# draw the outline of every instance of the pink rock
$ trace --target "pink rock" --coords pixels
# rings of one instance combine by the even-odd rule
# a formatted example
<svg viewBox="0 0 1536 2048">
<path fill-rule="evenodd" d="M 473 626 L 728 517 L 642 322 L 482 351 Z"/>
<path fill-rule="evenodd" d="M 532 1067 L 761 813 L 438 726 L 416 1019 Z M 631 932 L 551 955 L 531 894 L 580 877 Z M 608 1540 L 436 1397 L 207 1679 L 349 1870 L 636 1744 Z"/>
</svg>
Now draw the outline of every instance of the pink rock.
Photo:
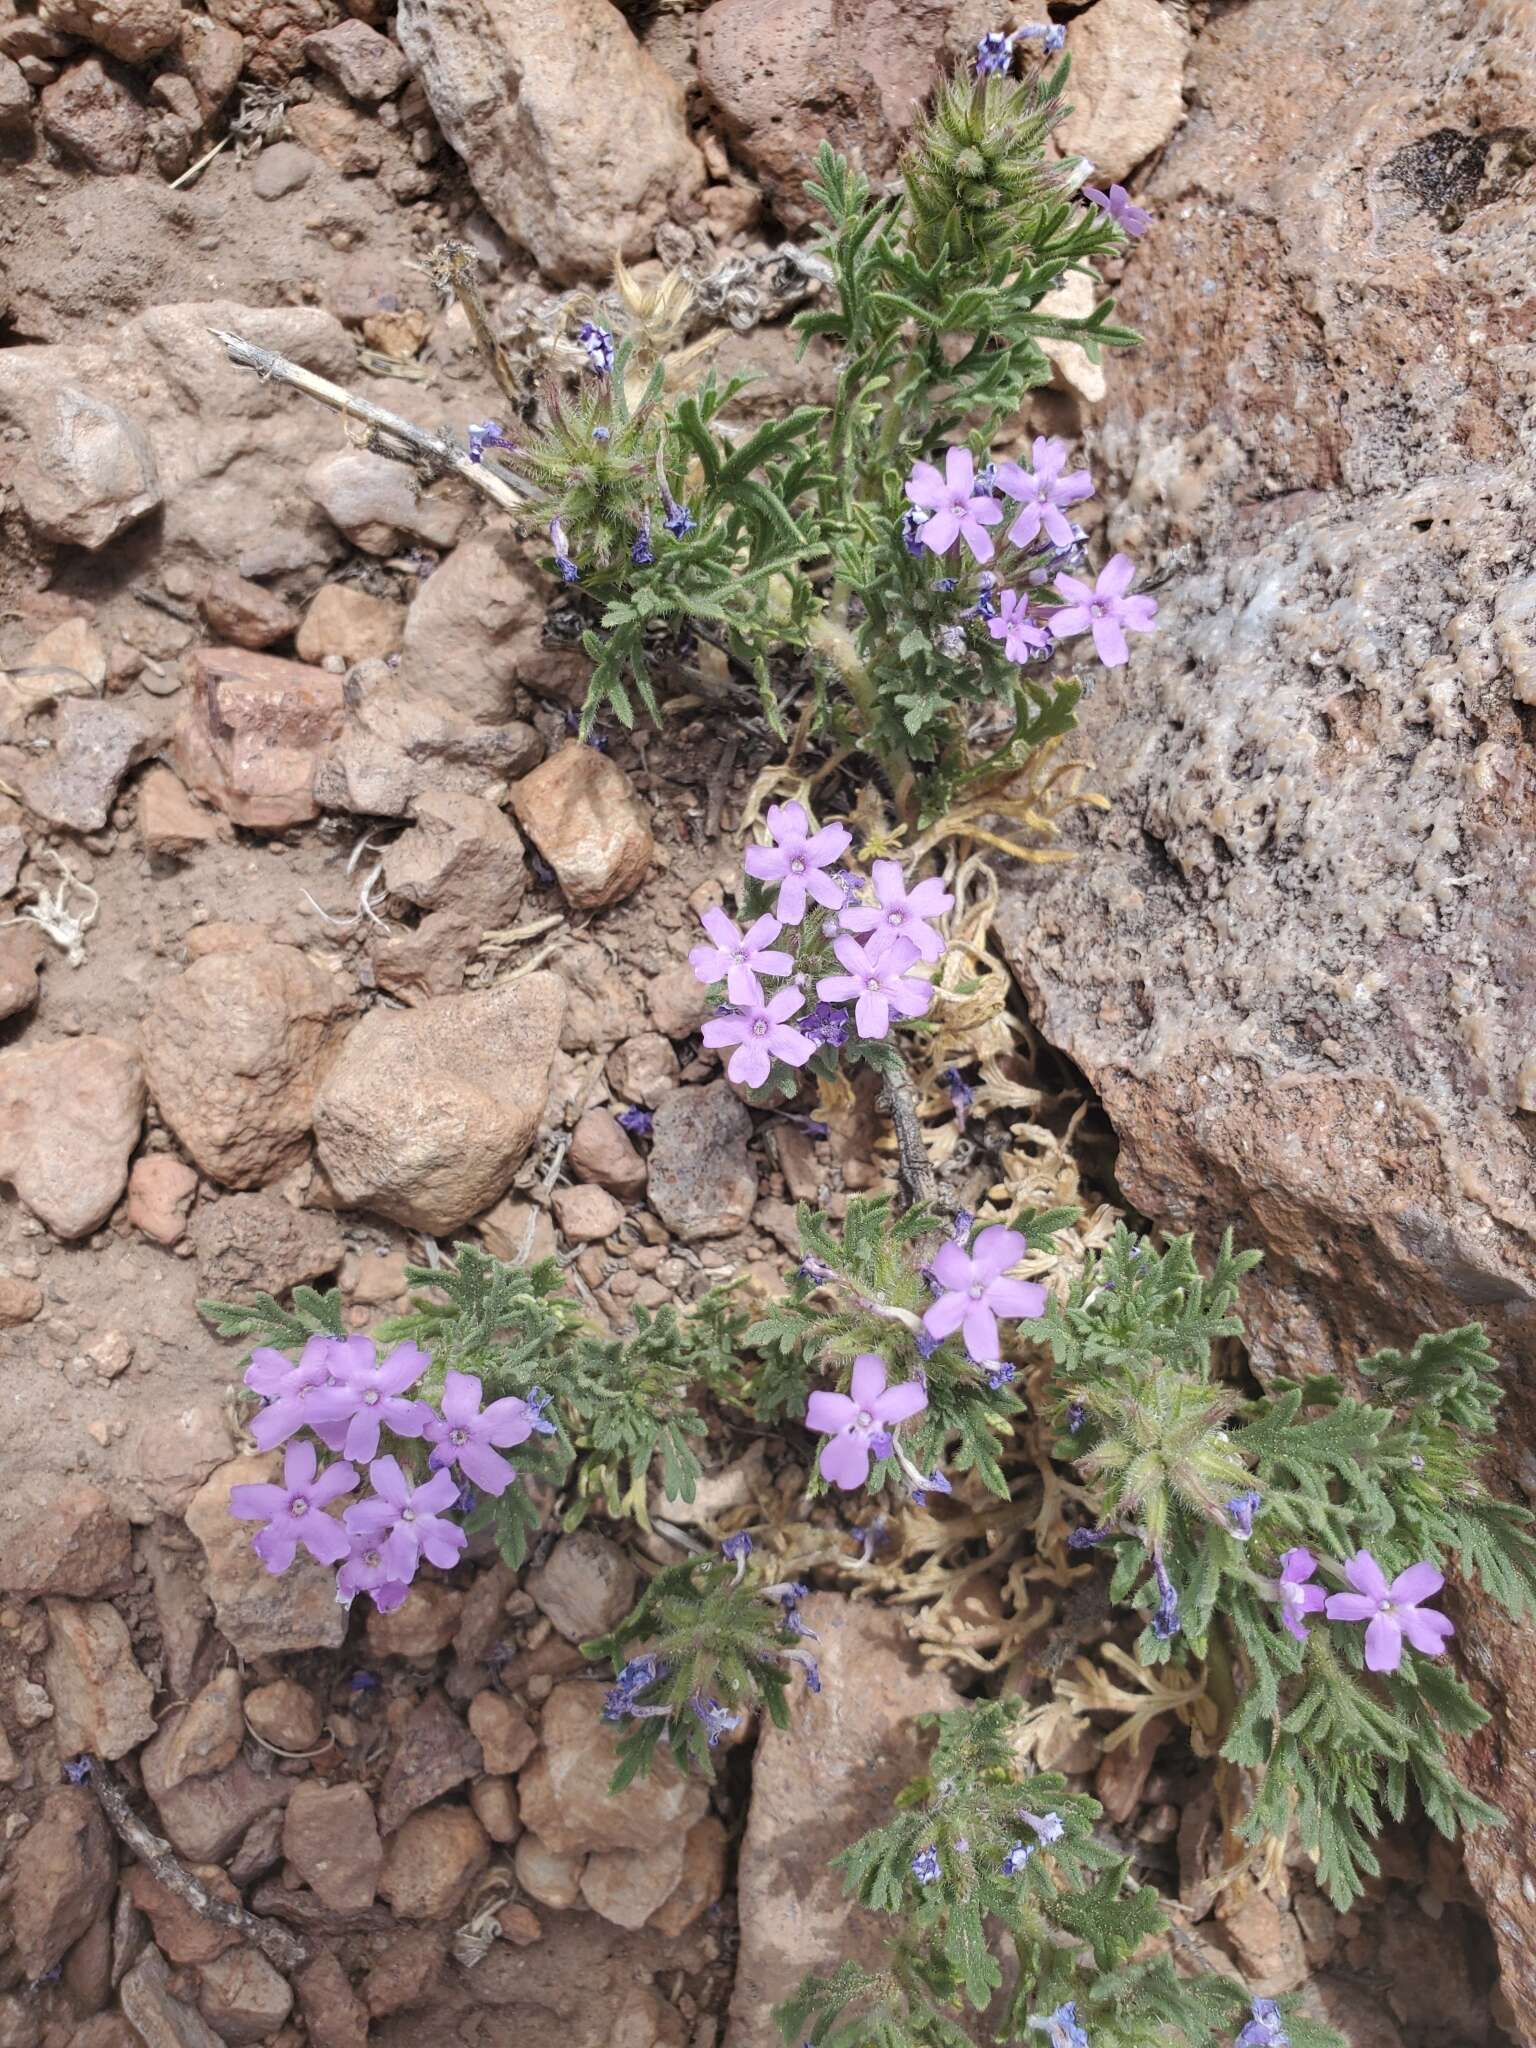
<svg viewBox="0 0 1536 2048">
<path fill-rule="evenodd" d="M 181 22 L 181 0 L 43 0 L 39 17 L 53 29 L 80 38 L 128 64 L 137 66 L 175 42 Z"/>
<path fill-rule="evenodd" d="M 0 1591 L 30 1597 L 55 1594 L 85 1600 L 128 1589 L 132 1579 L 128 1523 L 99 1488 L 79 1481 L 51 1483 L 35 1492 L 30 1487 L 10 1487 L 0 1493 Z"/>
<path fill-rule="evenodd" d="M 513 787 L 511 802 L 518 821 L 555 873 L 563 895 L 573 908 L 596 908 L 616 902 L 637 888 L 647 873 L 655 851 L 648 811 L 621 768 L 597 749 L 572 741 Z"/>
<path fill-rule="evenodd" d="M 135 1054 L 111 1038 L 87 1036 L 0 1055 L 0 1181 L 10 1182 L 20 1200 L 61 1238 L 83 1237 L 105 1220 L 123 1191 L 130 1156 L 141 1129 L 145 1100 L 144 1075 Z"/>
<path fill-rule="evenodd" d="M 190 655 L 190 695 L 172 738 L 172 761 L 185 784 L 242 826 L 276 832 L 319 814 L 314 788 L 316 760 L 324 748 L 341 734 L 344 681 L 328 671 L 241 648 L 198 648 Z"/>
<path fill-rule="evenodd" d="M 131 173 L 138 168 L 148 127 L 147 115 L 118 74 L 109 71 L 93 56 L 73 65 L 63 76 L 43 88 L 41 99 L 43 131 L 52 142 L 91 171 L 106 175 Z"/>
<path fill-rule="evenodd" d="M 130 1225 L 155 1242 L 165 1246 L 173 1245 L 183 1237 L 198 1184 L 197 1172 L 172 1153 L 148 1154 L 135 1161 L 129 1175 L 127 1215 Z"/>
<path fill-rule="evenodd" d="M 386 99 L 399 90 L 410 73 L 406 61 L 393 43 L 362 21 L 350 18 L 306 38 L 302 49 L 312 64 L 336 80 L 350 98 L 368 103 Z"/>
</svg>

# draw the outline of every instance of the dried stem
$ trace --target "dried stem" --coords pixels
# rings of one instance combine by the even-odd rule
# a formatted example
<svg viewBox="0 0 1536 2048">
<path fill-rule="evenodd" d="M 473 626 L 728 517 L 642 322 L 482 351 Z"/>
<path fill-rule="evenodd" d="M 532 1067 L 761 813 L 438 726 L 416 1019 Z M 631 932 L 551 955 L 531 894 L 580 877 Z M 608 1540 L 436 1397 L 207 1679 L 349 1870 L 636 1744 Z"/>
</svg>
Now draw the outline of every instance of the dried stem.
<svg viewBox="0 0 1536 2048">
<path fill-rule="evenodd" d="M 112 1828 L 128 1849 L 146 1866 L 157 1881 L 191 1907 L 200 1917 L 233 1930 L 252 1942 L 276 1967 L 291 1975 L 311 1960 L 304 1942 L 274 1922 L 254 1916 L 242 1905 L 228 1903 L 212 1895 L 202 1881 L 189 1871 L 166 1842 L 160 1838 L 131 1810 L 124 1790 L 101 1758 L 91 1756 L 89 1781 Z"/>
<path fill-rule="evenodd" d="M 349 418 L 362 422 L 369 430 L 368 446 L 389 459 L 418 464 L 439 475 L 457 475 L 505 512 L 522 517 L 533 494 L 529 487 L 472 461 L 447 435 L 434 435 L 273 352 L 226 331 L 210 329 L 235 364 L 255 371 L 264 378 L 284 383 Z"/>
<path fill-rule="evenodd" d="M 476 276 L 477 261 L 474 251 L 465 244 L 450 240 L 436 247 L 426 268 L 440 292 L 454 296 L 465 315 L 478 348 L 504 396 L 520 411 L 527 394 L 525 384 L 508 354 L 496 336 Z"/>
<path fill-rule="evenodd" d="M 892 1070 L 885 1074 L 881 1104 L 891 1118 L 900 1157 L 902 1175 L 912 1202 L 942 1206 L 936 1173 L 926 1151 L 909 1070 L 899 1058 Z"/>
</svg>

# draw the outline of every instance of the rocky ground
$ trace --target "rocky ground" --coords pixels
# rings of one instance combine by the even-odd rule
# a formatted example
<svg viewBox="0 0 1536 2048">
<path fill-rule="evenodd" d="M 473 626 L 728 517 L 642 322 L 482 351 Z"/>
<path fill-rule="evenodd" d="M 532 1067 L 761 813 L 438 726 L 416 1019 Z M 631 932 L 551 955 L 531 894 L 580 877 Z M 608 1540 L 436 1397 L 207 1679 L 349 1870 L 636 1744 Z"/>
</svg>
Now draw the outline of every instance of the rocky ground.
<svg viewBox="0 0 1536 2048">
<path fill-rule="evenodd" d="M 506 404 L 422 266 L 446 235 L 468 242 L 516 373 L 533 386 L 619 250 L 646 283 L 684 265 L 759 414 L 811 388 L 781 317 L 805 293 L 803 166 L 824 131 L 886 175 L 915 96 L 994 19 L 968 0 L 607 5 L 605 0 L 352 0 L 0 0 L 0 1442 L 0 2048 L 608 2042 L 624 2048 L 769 2048 L 769 2008 L 803 1973 L 872 1942 L 824 1869 L 914 1766 L 910 1719 L 992 1672 L 1044 1705 L 1049 1671 L 1105 1634 L 1036 1573 L 1025 1527 L 912 1510 L 873 1574 L 829 1514 L 817 1527 L 824 1684 L 788 1736 L 748 1731 L 711 1790 L 665 1770 L 616 1801 L 580 1641 L 628 1609 L 641 1572 L 677 1550 L 594 1522 L 515 1575 L 486 1555 L 417 1585 L 396 1615 L 345 1615 L 319 1572 L 268 1580 L 225 1510 L 229 1486 L 256 1473 L 233 1398 L 241 1351 L 212 1337 L 195 1301 L 335 1280 L 359 1328 L 400 1302 L 404 1267 L 471 1233 L 501 1257 L 556 1252 L 590 1313 L 611 1327 L 736 1274 L 771 1290 L 793 1247 L 792 1204 L 884 1185 L 892 1169 L 865 1101 L 826 1103 L 827 1137 L 743 1107 L 697 1041 L 701 994 L 684 961 L 697 907 L 718 898 L 774 741 L 709 652 L 674 678 L 668 729 L 581 747 L 570 734 L 587 667 L 532 558 L 451 486 L 423 490 L 340 420 L 228 364 L 207 329 L 231 329 L 428 426 L 495 416 Z M 1461 374 L 1457 340 L 1390 393 L 1360 389 L 1359 358 L 1385 346 L 1366 315 L 1317 335 L 1318 303 L 1353 305 L 1344 227 L 1313 248 L 1295 223 L 1304 165 L 1375 152 L 1396 280 L 1458 260 L 1507 305 L 1526 274 L 1498 217 L 1424 227 L 1512 197 L 1523 165 L 1503 103 L 1461 110 L 1454 148 L 1424 112 L 1454 10 L 1430 8 L 1365 141 L 1275 128 L 1327 95 L 1291 96 L 1291 53 L 1376 76 L 1392 10 L 1363 7 L 1357 44 L 1295 0 L 1189 10 L 1157 0 L 1091 0 L 1068 20 L 1079 109 L 1063 138 L 1168 215 L 1129 288 L 1150 357 L 1102 372 L 1068 349 L 1032 423 L 1086 438 L 1127 483 L 1112 533 L 1171 574 L 1171 632 L 1094 705 L 1095 745 L 1117 803 L 1104 857 L 1008 883 L 998 927 L 1032 1007 L 1109 1105 L 1144 1212 L 1214 1229 L 1239 1211 L 1317 1277 L 1287 1218 L 1262 1215 L 1249 1112 L 1167 1114 L 1187 1015 L 1160 1034 L 1137 988 L 1182 986 L 1156 962 L 1198 962 L 1221 875 L 1246 862 L 1248 908 L 1272 903 L 1273 828 L 1237 801 L 1186 813 L 1218 741 L 1170 775 L 1159 734 L 1188 731 L 1192 665 L 1210 697 L 1245 675 L 1227 745 L 1241 763 L 1280 743 L 1288 788 L 1316 770 L 1305 707 L 1276 723 L 1267 609 L 1287 577 L 1351 576 L 1309 674 L 1345 650 L 1352 681 L 1317 708 L 1346 753 L 1362 739 L 1374 620 L 1407 587 L 1419 518 L 1476 536 L 1476 562 L 1435 555 L 1446 598 L 1513 559 L 1528 492 L 1506 476 L 1500 394 L 1468 371 L 1455 427 L 1475 471 L 1421 461 L 1392 528 L 1404 565 L 1382 592 L 1382 479 Z M 1210 1882 L 1219 1823 L 1203 1772 L 1169 1719 L 1108 1750 L 1113 1714 L 1045 1717 L 1036 1753 L 1095 1789 L 1144 1871 L 1178 1903 L 1181 1944 L 1239 1967 L 1257 1993 L 1301 1986 L 1361 2046 L 1492 2041 L 1510 2020 L 1485 1920 L 1455 1854 L 1404 1829 L 1366 1911 L 1336 1916 L 1299 1865 L 1272 1893 Z M 1425 650 L 1377 849 L 1323 815 L 1301 850 L 1333 931 L 1362 857 L 1389 875 L 1362 930 L 1401 943 L 1461 905 L 1451 787 L 1475 791 L 1488 863 L 1513 871 L 1487 823 L 1511 787 L 1518 714 L 1467 706 Z M 1085 1201 L 1087 1242 L 1115 1199 L 1101 1115 L 1017 1013 L 999 1040 L 1025 1121 L 932 1127 L 953 1171 Z M 1307 956 L 1311 1004 L 1271 1029 L 1262 961 L 1237 993 L 1243 1058 L 1308 1075 L 1309 1104 L 1364 1051 L 1334 1020 L 1340 962 Z M 799 1450 L 717 1427 L 694 1530 L 798 1524 Z M 87 1749 L 209 1891 L 279 1930 L 260 1943 L 167 1890 L 61 1765 Z M 1428 1116 L 1506 1034 L 1470 997 L 1403 1035 L 1402 1060 L 1432 1040 Z M 1529 681 L 1529 602 L 1514 572 L 1453 634 L 1464 682 L 1486 640 Z M 1513 1208 L 1503 1081 L 1482 1091 L 1471 1164 Z M 1202 528 L 1223 518 L 1253 556 L 1240 590 L 1186 574 Z M 1479 1873 L 1508 1959 L 1533 1920 L 1498 1856 Z M 1339 1114 L 1306 1162 L 1315 1182 L 1382 1148 Z M 1520 9 L 1481 9 L 1508 77 L 1530 77 Z M 1514 926 L 1488 916 L 1456 958 L 1467 987 Z M 1328 1314 L 1351 1336 L 1370 1322 L 1333 1268 Z M 1260 1320 L 1272 1356 L 1286 1355 L 1278 1289 Z M 1118 953 L 1073 954 L 1120 915 Z M 1287 312 L 1268 334 L 1238 281 Z M 655 1113 L 638 1143 L 615 1120 L 627 1107 Z M 1226 188 L 1256 162 L 1275 189 Z"/>
</svg>

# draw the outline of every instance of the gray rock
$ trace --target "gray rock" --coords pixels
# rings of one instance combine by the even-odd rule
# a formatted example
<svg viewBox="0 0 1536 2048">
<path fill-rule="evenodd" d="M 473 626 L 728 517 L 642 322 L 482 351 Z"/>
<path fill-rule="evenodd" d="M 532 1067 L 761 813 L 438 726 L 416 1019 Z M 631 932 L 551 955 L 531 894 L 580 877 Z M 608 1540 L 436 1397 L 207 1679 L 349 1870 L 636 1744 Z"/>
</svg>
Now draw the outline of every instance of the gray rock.
<svg viewBox="0 0 1536 2048">
<path fill-rule="evenodd" d="M 158 1948 L 147 1947 L 122 1982 L 119 1992 L 121 2009 L 144 2048 L 226 2048 L 219 2035 L 214 2033 L 194 2008 L 173 1995 L 169 1987 L 170 1971 Z"/>
<path fill-rule="evenodd" d="M 593 1530 L 579 1530 L 558 1540 L 543 1565 L 527 1574 L 527 1592 L 564 1638 L 578 1644 L 607 1632 L 634 1608 L 639 1574 L 624 1549 Z"/>
<path fill-rule="evenodd" d="M 303 188 L 318 167 L 316 158 L 293 141 L 280 140 L 262 149 L 250 172 L 250 188 L 255 196 L 265 201 L 278 199 Z"/>
<path fill-rule="evenodd" d="M 162 494 L 155 456 L 146 434 L 128 415 L 106 399 L 65 381 L 42 393 L 28 420 L 29 444 L 13 471 L 18 497 L 29 524 L 43 539 L 97 550 L 161 504 Z"/>
<path fill-rule="evenodd" d="M 676 1088 L 663 1096 L 655 1110 L 649 1166 L 648 1197 L 653 1210 L 681 1241 L 690 1242 L 731 1235 L 747 1223 L 757 1198 L 757 1168 L 747 1148 L 753 1128 L 749 1112 L 724 1079 L 700 1087 Z"/>
<path fill-rule="evenodd" d="M 156 1734 L 156 1725 L 151 1710 L 155 1690 L 136 1664 L 128 1631 L 116 1609 L 105 1602 L 84 1602 L 50 1597 L 46 1602 L 50 1638 L 43 1662 L 44 1679 L 54 1711 L 54 1730 L 62 1755 L 89 1752 L 108 1759 L 121 1758 Z"/>
<path fill-rule="evenodd" d="M 22 771 L 19 784 L 22 801 L 38 817 L 77 834 L 99 831 L 107 825 L 119 786 L 130 768 L 145 760 L 160 744 L 164 735 L 146 727 L 136 715 L 115 703 L 71 695 L 58 701 L 48 734 L 49 751 Z"/>
</svg>

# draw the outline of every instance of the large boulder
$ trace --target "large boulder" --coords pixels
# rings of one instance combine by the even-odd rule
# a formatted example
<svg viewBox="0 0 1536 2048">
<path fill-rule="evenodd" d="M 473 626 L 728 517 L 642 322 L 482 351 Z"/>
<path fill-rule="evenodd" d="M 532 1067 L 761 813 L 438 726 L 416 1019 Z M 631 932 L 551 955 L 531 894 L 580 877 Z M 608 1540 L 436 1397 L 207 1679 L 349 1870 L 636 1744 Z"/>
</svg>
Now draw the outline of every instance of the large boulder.
<svg viewBox="0 0 1536 2048">
<path fill-rule="evenodd" d="M 1158 632 L 1088 698 L 1083 745 L 1114 808 L 1072 829 L 1080 859 L 1011 876 L 997 928 L 1043 1033 L 1088 1073 L 1121 1137 L 1120 1181 L 1139 1210 L 1210 1243 L 1228 1224 L 1267 1253 L 1244 1298 L 1258 1368 L 1324 1369 L 1424 1329 L 1482 1320 L 1509 1365 L 1529 1355 L 1536 1324 L 1536 1063 L 1527 1020 L 1532 979 L 1530 706 L 1536 702 L 1536 501 L 1528 445 L 1533 351 L 1510 319 L 1510 293 L 1536 262 L 1536 225 L 1507 136 L 1529 121 L 1536 45 L 1507 7 L 1475 4 L 1460 12 L 1452 74 L 1445 16 L 1356 0 L 1349 38 L 1371 93 L 1340 100 L 1336 50 L 1301 0 L 1258 0 L 1212 17 L 1194 48 L 1195 119 L 1174 139 L 1144 195 L 1157 221 L 1129 269 L 1120 309 L 1148 345 L 1117 365 L 1098 452 L 1114 541 L 1150 570 L 1171 565 Z M 1456 1603 L 1461 1649 L 1496 1717 L 1464 1766 L 1511 1826 L 1470 1837 L 1468 1867 L 1486 1897 L 1519 2024 L 1536 2031 L 1536 1644 L 1469 1594 Z M 1531 1493 L 1536 1383 L 1511 1371 L 1503 1483 Z"/>
<path fill-rule="evenodd" d="M 683 91 L 638 44 L 620 12 L 606 0 L 522 0 L 510 9 L 493 0 L 403 0 L 396 22 L 402 48 L 417 71 L 442 132 L 465 161 L 480 200 L 502 229 L 531 253 L 542 271 L 560 283 L 609 275 L 615 252 L 630 258 L 649 253 L 656 225 L 703 183 L 703 160 L 687 131 Z"/>
</svg>

